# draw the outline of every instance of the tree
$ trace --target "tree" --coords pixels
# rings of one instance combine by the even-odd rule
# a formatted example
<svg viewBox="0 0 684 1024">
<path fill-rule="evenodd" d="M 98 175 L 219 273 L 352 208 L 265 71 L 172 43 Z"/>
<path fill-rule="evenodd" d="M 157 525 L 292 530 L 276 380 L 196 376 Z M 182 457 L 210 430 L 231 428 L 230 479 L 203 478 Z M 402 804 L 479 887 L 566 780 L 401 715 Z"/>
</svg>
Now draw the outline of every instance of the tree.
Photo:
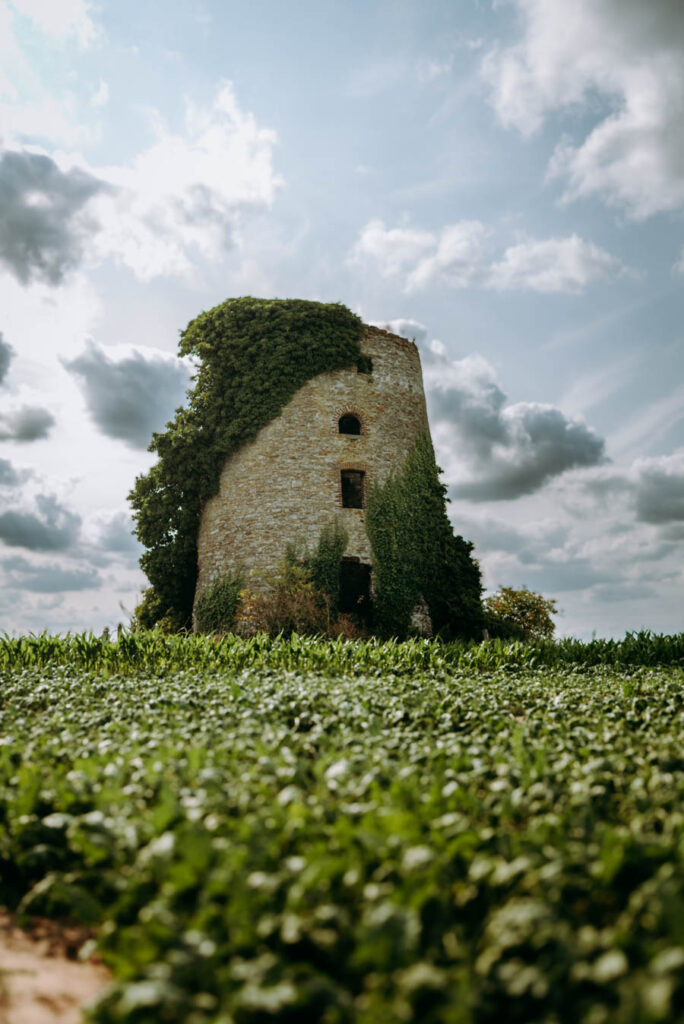
<svg viewBox="0 0 684 1024">
<path fill-rule="evenodd" d="M 538 640 L 552 637 L 556 626 L 551 616 L 557 613 L 557 602 L 527 588 L 517 589 L 509 587 L 499 587 L 498 591 L 484 600 L 485 622 L 487 629 L 492 636 L 506 638 L 517 637 L 524 640 Z"/>
</svg>

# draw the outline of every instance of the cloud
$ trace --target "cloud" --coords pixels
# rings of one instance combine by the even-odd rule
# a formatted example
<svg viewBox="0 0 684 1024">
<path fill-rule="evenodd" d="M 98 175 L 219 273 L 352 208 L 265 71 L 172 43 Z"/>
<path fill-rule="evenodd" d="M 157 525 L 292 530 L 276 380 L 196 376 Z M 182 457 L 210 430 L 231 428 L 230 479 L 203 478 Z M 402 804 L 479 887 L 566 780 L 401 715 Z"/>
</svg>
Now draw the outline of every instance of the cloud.
<svg viewBox="0 0 684 1024">
<path fill-rule="evenodd" d="M 509 247 L 505 252 L 501 261 L 492 265 L 490 269 L 491 286 L 503 290 L 528 289 L 543 293 L 578 293 L 593 281 L 618 276 L 624 269 L 619 261 L 591 242 L 587 242 L 575 234 L 565 238 L 553 238 L 541 241 L 531 240 Z"/>
<path fill-rule="evenodd" d="M 133 534 L 133 522 L 129 514 L 123 512 L 117 513 L 102 525 L 99 537 L 99 543 L 105 550 L 118 553 L 138 553 L 142 550 L 142 546 Z"/>
<path fill-rule="evenodd" d="M 463 221 L 443 227 L 435 239 L 435 248 L 416 263 L 409 273 L 406 283 L 407 290 L 411 291 L 425 287 L 434 282 L 443 283 L 456 288 L 465 288 L 480 283 L 487 287 L 487 274 L 484 243 L 488 233 L 483 224 L 478 221 Z"/>
<path fill-rule="evenodd" d="M 0 540 L 10 547 L 21 547 L 36 551 L 64 551 L 70 548 L 78 538 L 81 524 L 81 517 L 61 505 L 53 495 L 38 495 L 36 499 L 37 513 L 23 510 L 10 510 L 0 514 Z"/>
<path fill-rule="evenodd" d="M 45 408 L 24 406 L 12 412 L 0 414 L 0 441 L 32 442 L 46 438 L 56 422 L 53 415 Z"/>
<path fill-rule="evenodd" d="M 27 469 L 21 470 L 16 469 L 9 460 L 0 457 L 0 487 L 16 487 L 27 480 L 32 476 L 32 471 Z"/>
<path fill-rule="evenodd" d="M 4 339 L 0 331 L 0 384 L 2 384 L 9 370 L 9 366 L 14 354 L 14 350 Z"/>
<path fill-rule="evenodd" d="M 604 460 L 604 441 L 582 421 L 566 417 L 561 410 L 551 405 L 531 402 L 508 403 L 490 364 L 480 356 L 470 356 L 456 362 L 433 352 L 425 361 L 425 378 L 429 410 L 435 441 L 448 457 L 446 470 L 451 496 L 475 501 L 511 500 L 539 490 L 545 483 L 570 469 L 597 465 Z"/>
<path fill-rule="evenodd" d="M 349 256 L 349 264 L 375 269 L 385 278 L 402 277 L 404 289 L 410 292 L 435 284 L 459 289 L 471 287 L 499 290 L 528 290 L 544 293 L 577 293 L 596 280 L 616 277 L 626 272 L 626 268 L 606 251 L 574 234 L 568 237 L 542 240 L 525 239 L 505 250 L 499 261 L 492 261 L 487 254 L 488 229 L 479 221 L 462 221 L 448 225 L 435 232 L 406 228 L 387 228 L 382 220 L 373 219 L 363 229 Z"/>
<path fill-rule="evenodd" d="M 389 277 L 406 272 L 407 268 L 415 264 L 435 247 L 436 241 L 434 233 L 410 228 L 397 228 L 387 229 L 381 219 L 372 219 L 363 229 L 350 254 L 350 262 L 355 263 L 373 262 L 383 277 Z"/>
<path fill-rule="evenodd" d="M 61 282 L 66 272 L 77 266 L 82 259 L 86 242 L 95 230 L 95 223 L 83 209 L 92 197 L 107 190 L 106 184 L 78 167 L 63 172 L 49 156 L 25 150 L 4 152 L 0 158 L 0 261 L 23 285 L 39 278 L 55 286 Z"/>
<path fill-rule="evenodd" d="M 388 331 L 403 338 L 412 339 L 420 346 L 425 343 L 427 336 L 428 330 L 426 326 L 418 321 L 410 318 L 397 318 L 389 321 L 367 321 L 372 325 Z"/>
<path fill-rule="evenodd" d="M 144 281 L 160 275 L 190 276 L 197 254 L 212 260 L 240 244 L 244 219 L 269 208 L 282 181 L 273 170 L 273 151 L 276 140 L 275 132 L 259 127 L 252 114 L 241 111 L 230 82 L 222 87 L 209 110 L 187 105 L 183 134 L 170 132 L 155 114 L 156 142 L 137 156 L 130 166 L 108 167 L 99 172 L 116 190 L 99 197 L 92 207 L 103 229 L 97 239 L 101 258 L 111 257 L 132 269 Z"/>
<path fill-rule="evenodd" d="M 86 46 L 95 39 L 97 32 L 90 15 L 91 5 L 87 0 L 10 0 L 11 6 L 18 14 L 30 19 L 40 31 L 59 40 L 72 36 L 76 37 L 81 45 Z"/>
<path fill-rule="evenodd" d="M 597 123 L 578 144 L 566 138 L 558 145 L 549 167 L 549 176 L 564 179 L 566 201 L 595 195 L 624 209 L 638 220 L 656 213 L 684 207 L 684 16 L 680 0 L 578 0 L 570 6 L 563 0 L 516 0 L 522 35 L 513 45 L 491 49 L 482 62 L 482 73 L 490 89 L 490 99 L 502 123 L 528 136 L 537 131 L 551 113 L 574 108 L 596 113 L 598 99 L 603 105 Z"/>
<path fill-rule="evenodd" d="M 133 534 L 133 522 L 128 512 L 119 512 L 100 522 L 96 538 L 96 549 L 101 556 L 105 556 L 105 563 L 111 560 L 107 556 L 111 555 L 129 567 L 136 567 L 144 548 Z"/>
<path fill-rule="evenodd" d="M 190 376 L 187 366 L 179 360 L 160 353 L 146 353 L 136 350 L 120 359 L 110 359 L 103 349 L 90 341 L 84 353 L 75 359 L 64 363 L 67 370 L 79 378 L 90 415 L 100 430 L 109 437 L 121 440 L 133 448 L 146 449 L 152 438 L 152 433 L 162 429 L 179 403 L 183 400 Z"/>
<path fill-rule="evenodd" d="M 5 585 L 13 586 L 21 590 L 44 594 L 87 590 L 101 588 L 102 582 L 97 570 L 90 568 L 69 568 L 54 564 L 35 564 L 20 556 L 6 559 L 0 564 L 8 575 Z"/>
<path fill-rule="evenodd" d="M 156 138 L 153 144 L 138 154 L 129 165 L 92 169 L 81 160 L 82 166 L 63 169 L 48 154 L 26 151 L 5 151 L 0 162 L 0 260 L 24 285 L 39 277 L 55 286 L 86 257 L 93 266 L 111 258 L 132 270 L 143 281 L 159 276 L 192 276 L 198 255 L 212 261 L 242 244 L 242 230 L 246 219 L 268 208 L 282 182 L 273 169 L 274 132 L 258 126 L 252 114 L 242 112 L 229 83 L 223 86 L 210 109 L 187 106 L 183 133 L 172 133 L 154 111 L 150 115 Z"/>
<path fill-rule="evenodd" d="M 670 455 L 636 460 L 634 467 L 636 478 L 635 492 L 637 517 L 641 522 L 653 524 L 684 523 L 684 448 Z"/>
</svg>

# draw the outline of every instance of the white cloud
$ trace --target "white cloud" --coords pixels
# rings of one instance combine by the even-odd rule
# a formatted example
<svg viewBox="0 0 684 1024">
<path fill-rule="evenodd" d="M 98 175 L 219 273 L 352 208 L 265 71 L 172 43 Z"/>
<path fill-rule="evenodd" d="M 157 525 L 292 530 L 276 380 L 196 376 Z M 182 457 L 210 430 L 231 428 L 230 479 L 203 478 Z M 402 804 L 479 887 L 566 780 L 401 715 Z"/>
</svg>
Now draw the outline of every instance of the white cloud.
<svg viewBox="0 0 684 1024">
<path fill-rule="evenodd" d="M 383 277 L 390 277 L 403 272 L 416 263 L 435 246 L 435 235 L 431 232 L 408 228 L 397 228 L 387 229 L 381 219 L 372 219 L 363 229 L 350 254 L 350 262 L 355 263 L 371 262 L 375 265 Z"/>
<path fill-rule="evenodd" d="M 90 15 L 91 5 L 87 0 L 9 0 L 10 6 L 20 15 L 30 19 L 39 30 L 47 35 L 59 40 L 75 36 L 82 46 L 88 45 L 95 39 L 97 32 Z"/>
<path fill-rule="evenodd" d="M 1 168 L 6 168 L 5 208 L 11 232 L 6 232 L 8 252 L 0 255 L 24 282 L 36 274 L 55 284 L 83 258 L 95 265 L 110 257 L 133 270 L 144 281 L 160 276 L 191 276 L 197 256 L 216 261 L 226 250 L 241 245 L 241 231 L 246 219 L 271 205 L 281 181 L 273 169 L 274 132 L 259 127 L 251 114 L 241 111 L 230 84 L 224 85 L 209 110 L 188 105 L 183 133 L 170 132 L 156 119 L 157 140 L 128 165 L 92 169 L 80 155 L 22 150 L 4 152 Z"/>
<path fill-rule="evenodd" d="M 565 138 L 558 147 L 549 165 L 549 175 L 566 181 L 565 200 L 595 195 L 621 207 L 636 219 L 684 206 L 684 10 L 679 0 L 574 0 L 515 0 L 522 25 L 522 37 L 515 45 L 490 49 L 482 62 L 482 73 L 490 88 L 491 101 L 502 123 L 528 136 L 538 130 L 551 112 L 574 107 L 595 111 L 597 95 L 609 110 L 578 144 Z"/>
<path fill-rule="evenodd" d="M 412 339 L 421 347 L 426 340 L 428 330 L 426 326 L 419 321 L 409 318 L 398 318 L 388 321 L 365 321 L 372 325 L 388 331 L 400 337 Z"/>
<path fill-rule="evenodd" d="M 568 237 L 524 241 L 505 250 L 502 260 L 490 266 L 490 281 L 492 287 L 503 290 L 528 289 L 543 293 L 565 292 L 570 293 L 580 292 L 593 281 L 618 276 L 622 269 L 620 262 L 606 251 L 574 234 Z"/>
<path fill-rule="evenodd" d="M 375 269 L 384 277 L 401 277 L 407 293 L 436 284 L 454 288 L 478 287 L 499 290 L 528 290 L 544 293 L 578 293 L 594 281 L 618 276 L 628 271 L 619 261 L 604 250 L 574 234 L 566 238 L 526 239 L 506 249 L 500 260 L 492 262 L 487 253 L 488 229 L 479 221 L 460 221 L 433 232 L 410 228 L 387 228 L 382 220 L 373 219 L 364 227 L 350 254 L 349 263 Z"/>
<path fill-rule="evenodd" d="M 486 274 L 484 266 L 484 243 L 488 230 L 478 221 L 462 221 L 444 227 L 435 240 L 435 251 L 420 260 L 408 276 L 406 288 L 410 291 L 424 287 L 435 281 L 440 281 L 452 287 L 462 288 L 477 284 Z"/>
<path fill-rule="evenodd" d="M 144 281 L 160 275 L 190 276 L 195 253 L 207 259 L 217 259 L 225 250 L 240 244 L 241 225 L 248 216 L 270 206 L 282 181 L 274 172 L 272 157 L 276 137 L 273 131 L 259 127 L 252 115 L 241 111 L 230 83 L 223 86 L 209 110 L 188 105 L 184 133 L 174 133 L 160 126 L 157 140 L 128 166 L 103 168 L 96 173 L 116 188 L 116 192 L 93 200 L 91 208 L 103 228 L 96 238 L 96 249 L 100 259 L 110 255 L 133 270 Z"/>
</svg>

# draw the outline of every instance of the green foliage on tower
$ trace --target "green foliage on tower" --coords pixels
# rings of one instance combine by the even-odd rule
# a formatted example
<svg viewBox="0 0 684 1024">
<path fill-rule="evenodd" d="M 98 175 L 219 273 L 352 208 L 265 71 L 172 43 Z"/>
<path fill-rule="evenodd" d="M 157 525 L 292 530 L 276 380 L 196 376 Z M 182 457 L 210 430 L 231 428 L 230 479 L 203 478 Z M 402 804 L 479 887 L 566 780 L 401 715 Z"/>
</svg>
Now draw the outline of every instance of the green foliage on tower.
<svg viewBox="0 0 684 1024">
<path fill-rule="evenodd" d="M 405 637 L 409 631 L 411 613 L 422 595 L 429 609 L 434 632 L 448 639 L 459 637 L 480 637 L 482 628 L 481 579 L 479 565 L 472 556 L 473 544 L 454 534 L 446 509 L 446 488 L 441 484 L 431 441 L 427 434 L 420 437 L 409 454 L 401 473 L 391 475 L 383 485 L 376 485 L 371 492 L 366 513 L 366 527 L 371 544 L 376 588 L 374 614 L 375 630 L 383 635 Z"/>
<path fill-rule="evenodd" d="M 260 429 L 279 415 L 282 409 L 308 380 L 324 372 L 357 365 L 361 358 L 362 320 L 341 304 L 330 304 L 301 300 L 268 300 L 244 297 L 228 300 L 192 320 L 181 334 L 179 353 L 199 360 L 187 406 L 176 411 L 176 416 L 163 433 L 155 433 L 149 449 L 160 456 L 149 472 L 138 477 L 130 495 L 137 536 L 146 549 L 140 561 L 151 585 L 144 598 L 146 625 L 167 616 L 184 625 L 190 622 L 197 575 L 197 537 L 203 503 L 217 492 L 224 458 L 254 438 Z"/>
<path fill-rule="evenodd" d="M 343 556 L 349 542 L 349 535 L 337 518 L 322 530 L 316 550 L 312 557 L 308 560 L 313 584 L 317 591 L 326 596 L 329 606 L 329 612 L 332 618 L 336 618 L 338 611 L 340 584 L 340 568 Z"/>
</svg>

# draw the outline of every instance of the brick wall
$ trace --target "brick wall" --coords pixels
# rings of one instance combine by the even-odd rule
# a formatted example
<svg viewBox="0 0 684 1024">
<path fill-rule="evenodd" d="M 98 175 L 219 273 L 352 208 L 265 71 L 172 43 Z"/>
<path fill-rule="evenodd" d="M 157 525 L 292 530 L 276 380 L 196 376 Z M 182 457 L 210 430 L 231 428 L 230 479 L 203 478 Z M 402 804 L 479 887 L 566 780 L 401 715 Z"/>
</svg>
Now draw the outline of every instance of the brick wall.
<svg viewBox="0 0 684 1024">
<path fill-rule="evenodd" d="M 283 557 L 288 541 L 314 550 L 324 526 L 338 517 L 351 537 L 345 555 L 359 557 L 364 564 L 371 561 L 370 547 L 364 526 L 364 510 L 341 508 L 340 470 L 345 468 L 365 470 L 366 490 L 375 481 L 383 482 L 393 469 L 400 470 L 417 436 L 429 430 L 418 350 L 412 342 L 373 327 L 365 327 L 362 349 L 373 361 L 372 374 L 358 373 L 355 368 L 324 373 L 304 384 L 277 418 L 260 431 L 255 439 L 227 458 L 221 474 L 219 492 L 205 505 L 198 537 L 198 594 L 220 576 L 241 569 L 258 574 L 275 568 Z M 346 412 L 354 413 L 361 422 L 361 436 L 338 434 L 338 419 Z"/>
</svg>

